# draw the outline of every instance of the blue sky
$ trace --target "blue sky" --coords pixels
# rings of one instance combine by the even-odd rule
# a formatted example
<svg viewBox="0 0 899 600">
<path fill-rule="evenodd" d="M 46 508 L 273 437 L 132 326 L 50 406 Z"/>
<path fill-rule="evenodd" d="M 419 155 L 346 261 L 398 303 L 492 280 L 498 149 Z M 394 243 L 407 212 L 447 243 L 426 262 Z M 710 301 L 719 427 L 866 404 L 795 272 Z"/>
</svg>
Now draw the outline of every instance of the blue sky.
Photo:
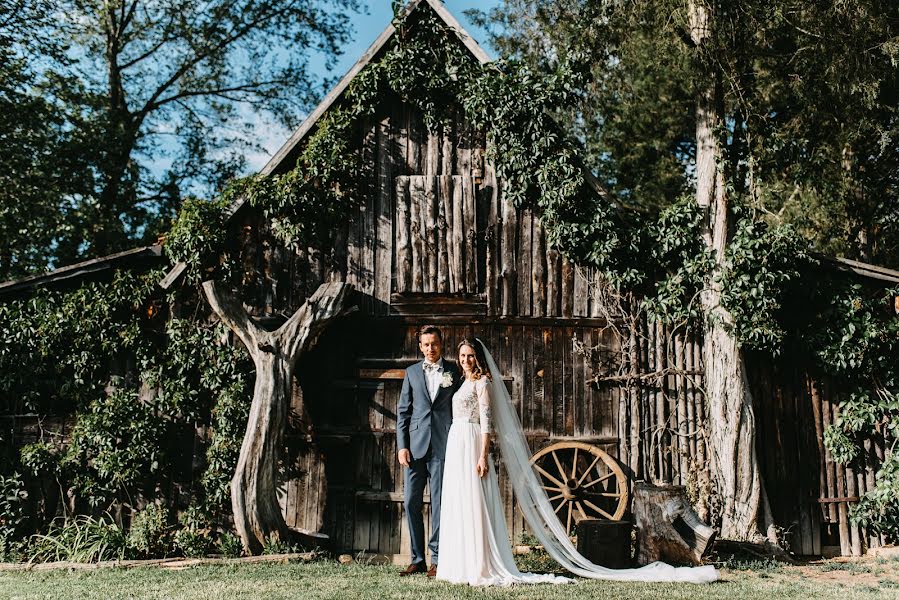
<svg viewBox="0 0 899 600">
<path fill-rule="evenodd" d="M 377 37 L 388 25 L 392 18 L 391 0 L 369 0 L 366 4 L 367 12 L 351 14 L 350 18 L 354 31 L 353 41 L 347 45 L 332 71 L 327 71 L 323 58 L 314 58 L 311 63 L 312 72 L 323 78 L 329 77 L 338 79 L 346 73 Z M 264 149 L 263 152 L 251 154 L 248 158 L 250 170 L 255 172 L 262 167 L 272 155 L 290 135 L 290 131 L 270 123 L 258 122 L 256 129 L 258 141 Z M 449 11 L 472 36 L 494 57 L 494 54 L 486 42 L 486 33 L 471 23 L 463 12 L 473 8 L 488 10 L 498 5 L 500 0 L 447 0 L 443 3 Z"/>
</svg>

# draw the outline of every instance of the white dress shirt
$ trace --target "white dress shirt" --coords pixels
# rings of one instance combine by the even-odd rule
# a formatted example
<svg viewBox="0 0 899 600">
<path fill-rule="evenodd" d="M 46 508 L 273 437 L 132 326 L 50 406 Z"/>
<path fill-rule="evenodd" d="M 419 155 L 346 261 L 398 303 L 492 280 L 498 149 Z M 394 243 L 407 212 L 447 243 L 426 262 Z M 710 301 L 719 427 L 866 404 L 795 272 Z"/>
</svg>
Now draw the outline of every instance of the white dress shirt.
<svg viewBox="0 0 899 600">
<path fill-rule="evenodd" d="M 433 402 L 439 390 L 443 377 L 443 359 L 441 358 L 436 362 L 437 368 L 435 369 L 430 369 L 424 368 L 424 365 L 431 364 L 426 361 L 423 364 L 424 374 L 430 397 L 430 400 Z"/>
</svg>

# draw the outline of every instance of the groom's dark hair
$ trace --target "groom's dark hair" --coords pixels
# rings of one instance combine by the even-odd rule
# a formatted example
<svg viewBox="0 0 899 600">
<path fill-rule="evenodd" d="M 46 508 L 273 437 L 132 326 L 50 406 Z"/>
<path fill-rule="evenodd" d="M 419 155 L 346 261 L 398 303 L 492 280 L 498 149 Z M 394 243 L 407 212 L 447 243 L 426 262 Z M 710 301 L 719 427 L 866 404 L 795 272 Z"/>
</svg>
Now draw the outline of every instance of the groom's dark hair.
<svg viewBox="0 0 899 600">
<path fill-rule="evenodd" d="M 418 341 L 420 342 L 423 335 L 429 334 L 433 334 L 437 336 L 438 340 L 443 341 L 442 331 L 437 327 L 433 325 L 425 325 L 419 328 L 417 335 Z"/>
</svg>

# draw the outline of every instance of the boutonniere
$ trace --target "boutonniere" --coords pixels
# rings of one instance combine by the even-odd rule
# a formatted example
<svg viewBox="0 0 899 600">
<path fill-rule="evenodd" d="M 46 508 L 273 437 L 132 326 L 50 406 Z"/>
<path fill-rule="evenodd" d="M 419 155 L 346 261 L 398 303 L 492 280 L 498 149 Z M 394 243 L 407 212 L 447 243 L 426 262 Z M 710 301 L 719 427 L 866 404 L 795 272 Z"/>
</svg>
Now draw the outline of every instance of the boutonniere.
<svg viewBox="0 0 899 600">
<path fill-rule="evenodd" d="M 445 388 L 449 387 L 453 385 L 453 377 L 452 373 L 445 371 L 442 375 L 441 388 Z"/>
</svg>

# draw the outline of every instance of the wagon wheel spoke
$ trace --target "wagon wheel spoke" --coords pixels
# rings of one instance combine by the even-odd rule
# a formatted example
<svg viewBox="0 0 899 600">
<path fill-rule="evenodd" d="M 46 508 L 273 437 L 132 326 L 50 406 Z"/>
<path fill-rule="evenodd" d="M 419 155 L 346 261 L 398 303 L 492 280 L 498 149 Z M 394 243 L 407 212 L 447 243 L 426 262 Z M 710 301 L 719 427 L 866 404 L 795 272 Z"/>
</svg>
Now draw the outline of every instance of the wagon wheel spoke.
<svg viewBox="0 0 899 600">
<path fill-rule="evenodd" d="M 594 492 L 584 492 L 585 495 L 604 497 L 615 498 L 621 498 L 623 494 L 619 492 Z"/>
<path fill-rule="evenodd" d="M 566 505 L 566 502 L 564 501 L 562 502 L 559 503 L 559 504 L 554 510 L 555 513 L 558 514 L 560 509 Z"/>
<path fill-rule="evenodd" d="M 537 464 L 534 464 L 534 468 L 540 473 L 554 483 L 559 486 L 560 489 L 565 487 L 565 484 L 560 481 Z"/>
<path fill-rule="evenodd" d="M 579 448 L 575 447 L 574 452 L 574 456 L 572 466 L 571 479 L 574 479 L 576 474 L 578 457 L 578 452 Z"/>
<path fill-rule="evenodd" d="M 576 501 L 575 504 L 581 514 L 583 519 L 587 519 L 589 517 L 588 516 L 584 510 L 582 505 L 581 503 Z"/>
<path fill-rule="evenodd" d="M 566 470 L 562 466 L 555 451 L 552 451 L 551 454 L 560 474 L 563 479 L 566 478 Z"/>
<path fill-rule="evenodd" d="M 593 461 L 580 477 L 577 482 L 579 486 L 583 481 L 589 474 L 600 459 L 600 457 L 596 456 Z"/>
<path fill-rule="evenodd" d="M 570 534 L 571 529 L 572 511 L 572 503 L 568 502 L 568 512 L 567 521 L 566 534 Z"/>
<path fill-rule="evenodd" d="M 590 482 L 584 485 L 583 485 L 581 489 L 585 489 L 602 482 L 607 480 L 615 476 L 614 472 L 607 473 L 608 474 Z"/>
<path fill-rule="evenodd" d="M 607 512 L 601 508 L 589 501 L 585 499 L 582 501 L 590 508 L 606 517 L 607 519 L 614 520 L 612 515 Z"/>
<path fill-rule="evenodd" d="M 543 489 L 548 491 L 552 491 L 563 492 L 562 488 L 551 486 L 543 485 Z"/>
<path fill-rule="evenodd" d="M 561 493 L 557 495 L 549 498 L 547 499 L 551 502 L 555 500 L 560 499 L 564 497 L 564 495 L 565 494 Z"/>
</svg>

